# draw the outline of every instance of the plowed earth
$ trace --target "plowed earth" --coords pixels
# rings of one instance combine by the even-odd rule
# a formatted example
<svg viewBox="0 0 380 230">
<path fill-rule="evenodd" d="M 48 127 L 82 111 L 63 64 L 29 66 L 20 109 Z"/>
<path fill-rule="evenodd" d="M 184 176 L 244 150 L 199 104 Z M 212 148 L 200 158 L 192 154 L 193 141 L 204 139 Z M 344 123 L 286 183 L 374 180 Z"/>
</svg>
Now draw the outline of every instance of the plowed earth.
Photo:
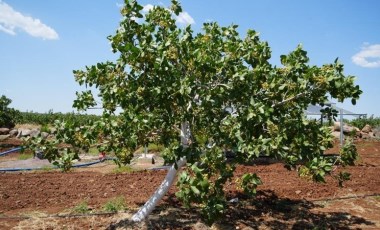
<svg viewBox="0 0 380 230">
<path fill-rule="evenodd" d="M 174 185 L 147 221 L 136 225 L 128 220 L 132 213 L 147 200 L 162 181 L 166 174 L 166 170 L 143 170 L 126 173 L 115 173 L 111 170 L 116 167 L 110 161 L 83 169 L 75 169 L 67 173 L 56 171 L 8 172 L 0 173 L 0 229 L 191 229 L 209 229 L 201 220 L 198 208 L 183 209 L 174 194 L 176 190 Z M 211 229 L 368 229 L 380 229 L 380 142 L 357 142 L 360 158 L 355 166 L 339 168 L 335 172 L 342 170 L 352 173 L 351 180 L 345 183 L 343 188 L 338 187 L 337 181 L 328 176 L 325 184 L 317 184 L 298 177 L 297 172 L 285 169 L 282 163 L 259 160 L 250 165 L 239 166 L 235 173 L 235 178 L 225 186 L 228 199 L 232 199 L 223 219 L 211 227 Z M 254 200 L 244 196 L 238 188 L 235 179 L 247 172 L 257 173 L 264 183 L 259 187 L 257 196 Z M 112 213 L 104 213 L 103 205 L 115 197 L 123 197 L 128 208 L 126 212 Z M 74 214 L 75 208 L 86 202 L 88 210 L 85 214 Z M 0 148 L 0 152 L 19 144 L 8 142 Z M 15 160 L 15 155 L 0 157 L 0 161 Z M 338 152 L 337 146 L 328 152 Z"/>
</svg>

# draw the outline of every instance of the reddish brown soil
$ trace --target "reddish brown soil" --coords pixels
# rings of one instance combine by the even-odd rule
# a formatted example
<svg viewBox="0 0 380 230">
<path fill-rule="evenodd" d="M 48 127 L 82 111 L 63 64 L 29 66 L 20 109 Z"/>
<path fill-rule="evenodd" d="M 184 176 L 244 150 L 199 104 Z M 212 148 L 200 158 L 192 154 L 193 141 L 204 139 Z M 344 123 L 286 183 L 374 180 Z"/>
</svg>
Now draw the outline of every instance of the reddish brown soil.
<svg viewBox="0 0 380 230">
<path fill-rule="evenodd" d="M 109 214 L 101 214 L 103 205 L 112 198 L 123 196 L 128 207 L 132 211 L 144 203 L 162 181 L 167 171 L 162 170 L 152 171 L 142 171 L 127 173 L 110 173 L 111 165 L 107 164 L 102 166 L 63 173 L 55 171 L 43 172 L 34 172 L 0 173 L 0 229 L 87 229 L 134 229 L 139 228 L 146 229 L 208 229 L 200 221 L 200 216 L 197 209 L 182 209 L 174 196 L 174 186 L 148 221 L 137 226 L 128 221 L 129 213 Z M 259 162 L 249 166 L 239 166 L 236 171 L 234 179 L 226 185 L 226 193 L 229 199 L 240 198 L 238 203 L 230 203 L 224 219 L 213 228 L 243 229 L 311 229 L 315 227 L 321 229 L 380 229 L 380 142 L 358 142 L 358 148 L 360 158 L 357 165 L 348 167 L 344 169 L 352 174 L 351 180 L 345 183 L 343 188 L 339 188 L 337 181 L 328 176 L 325 184 L 318 184 L 299 178 L 296 171 L 289 171 L 280 163 Z M 257 199 L 249 199 L 240 193 L 234 180 L 245 172 L 255 172 L 260 176 L 264 184 L 258 188 Z M 94 214 L 80 215 L 74 215 L 70 214 L 75 206 L 86 201 Z"/>
</svg>

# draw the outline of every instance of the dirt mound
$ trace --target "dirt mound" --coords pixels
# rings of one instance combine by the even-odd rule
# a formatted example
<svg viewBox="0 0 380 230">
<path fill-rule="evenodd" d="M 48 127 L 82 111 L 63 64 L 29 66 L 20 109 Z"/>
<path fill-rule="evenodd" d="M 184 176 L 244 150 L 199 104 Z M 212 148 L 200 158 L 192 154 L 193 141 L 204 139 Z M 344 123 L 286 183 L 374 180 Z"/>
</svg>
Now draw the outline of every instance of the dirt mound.
<svg viewBox="0 0 380 230">
<path fill-rule="evenodd" d="M 125 218 L 131 213 L 107 214 L 102 214 L 104 204 L 114 197 L 123 197 L 130 211 L 134 210 L 145 202 L 162 181 L 166 174 L 166 170 L 127 172 L 129 173 L 103 173 L 101 167 L 94 170 L 90 168 L 64 173 L 53 171 L 6 173 L 0 173 L 0 229 L 9 229 L 16 226 L 20 227 L 25 226 L 26 222 L 33 223 L 37 226 L 50 223 L 55 225 L 45 229 L 123 229 L 131 225 L 130 229 L 140 228 L 157 229 L 190 229 L 199 223 L 200 216 L 197 209 L 182 209 L 175 197 L 175 187 L 173 187 L 147 222 L 137 225 L 133 225 Z M 344 169 L 352 174 L 351 180 L 344 184 L 344 188 L 339 188 L 336 181 L 329 177 L 325 184 L 318 184 L 299 178 L 296 171 L 289 171 L 279 163 L 270 163 L 260 162 L 255 165 L 238 166 L 234 179 L 226 185 L 225 189 L 229 199 L 238 198 L 238 202 L 229 204 L 229 208 L 224 219 L 218 224 L 222 226 L 241 229 L 248 226 L 254 228 L 291 229 L 309 229 L 315 226 L 322 228 L 336 229 L 363 228 L 380 228 L 380 179 L 379 175 L 380 157 L 380 142 L 360 142 L 357 147 L 361 157 L 357 165 L 348 167 Z M 264 184 L 258 188 L 258 195 L 256 199 L 250 199 L 241 194 L 235 179 L 247 172 L 255 172 L 260 176 Z M 81 216 L 66 215 L 84 201 L 88 205 L 89 213 Z"/>
</svg>

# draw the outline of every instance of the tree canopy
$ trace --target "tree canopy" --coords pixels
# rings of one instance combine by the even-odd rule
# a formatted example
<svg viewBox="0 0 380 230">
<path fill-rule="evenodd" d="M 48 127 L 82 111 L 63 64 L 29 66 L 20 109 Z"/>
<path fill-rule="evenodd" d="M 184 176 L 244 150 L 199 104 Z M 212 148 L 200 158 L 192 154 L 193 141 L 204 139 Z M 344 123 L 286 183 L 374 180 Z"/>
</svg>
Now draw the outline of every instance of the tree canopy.
<svg viewBox="0 0 380 230">
<path fill-rule="evenodd" d="M 163 155 L 167 163 L 175 164 L 182 156 L 186 158 L 187 166 L 178 177 L 178 196 L 186 204 L 199 203 L 206 218 L 211 221 L 223 212 L 226 204 L 222 185 L 232 177 L 236 165 L 247 163 L 262 155 L 280 159 L 290 168 L 301 164 L 300 173 L 317 181 L 324 181 L 324 176 L 330 173 L 333 165 L 338 161 L 323 157 L 324 151 L 334 143 L 329 129 L 318 122 L 307 118 L 304 112 L 308 105 L 324 105 L 330 97 L 342 102 L 349 98 L 354 105 L 362 92 L 354 82 L 354 76 L 345 76 L 342 65 L 338 60 L 322 66 L 310 65 L 306 51 L 299 45 L 290 54 L 280 56 L 281 66 L 271 65 L 271 50 L 267 42 L 260 40 L 258 31 L 250 30 L 243 36 L 238 33 L 238 25 L 222 26 L 215 22 L 204 23 L 202 31 L 195 33 L 190 26 L 182 27 L 177 25 L 174 15 L 178 15 L 182 10 L 178 2 L 173 0 L 170 8 L 156 6 L 144 15 L 142 8 L 135 0 L 127 1 L 121 11 L 123 17 L 115 34 L 108 37 L 114 52 L 120 55 L 115 62 L 103 62 L 74 71 L 76 82 L 90 88 L 78 94 L 73 106 L 80 110 L 86 110 L 97 104 L 91 88 L 96 88 L 103 107 L 102 119 L 80 127 L 62 122 L 57 131 L 63 133 L 55 143 L 39 140 L 49 159 L 60 162 L 68 154 L 73 158 L 77 157 L 76 148 L 88 148 L 95 143 L 101 151 L 114 152 L 121 163 L 128 163 L 137 147 L 149 143 L 154 143 L 165 147 Z M 253 195 L 261 181 L 256 174 L 246 174 L 241 180 L 242 191 Z M 56 143 L 66 141 L 75 148 L 58 152 Z M 188 131 L 185 146 L 181 143 L 180 134 L 181 126 L 185 123 Z M 332 120 L 335 112 L 327 107 L 323 112 Z M 227 160 L 225 151 L 234 152 L 234 158 Z M 355 148 L 351 144 L 349 150 Z"/>
<path fill-rule="evenodd" d="M 20 112 L 17 110 L 13 108 L 9 108 L 10 103 L 11 105 L 12 100 L 8 98 L 4 95 L 3 94 L 0 98 L 0 128 L 3 127 L 13 128 L 14 127 L 16 122 L 19 118 L 20 116 Z"/>
</svg>

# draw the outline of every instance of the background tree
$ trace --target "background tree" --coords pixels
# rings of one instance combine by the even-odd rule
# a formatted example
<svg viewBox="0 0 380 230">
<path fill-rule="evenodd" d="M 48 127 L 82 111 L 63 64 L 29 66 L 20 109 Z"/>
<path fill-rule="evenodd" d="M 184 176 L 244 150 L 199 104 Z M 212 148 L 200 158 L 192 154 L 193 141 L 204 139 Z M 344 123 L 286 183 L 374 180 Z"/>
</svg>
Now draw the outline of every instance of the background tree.
<svg viewBox="0 0 380 230">
<path fill-rule="evenodd" d="M 4 95 L 3 94 L 0 98 L 0 127 L 14 128 L 12 127 L 14 127 L 17 120 L 20 116 L 20 112 L 17 110 L 7 107 L 11 104 L 12 100 L 8 98 Z"/>
<path fill-rule="evenodd" d="M 236 165 L 250 162 L 261 155 L 281 159 L 290 168 L 302 163 L 300 173 L 317 181 L 324 181 L 325 174 L 329 174 L 333 165 L 338 161 L 324 158 L 323 151 L 332 146 L 333 139 L 328 128 L 315 121 L 305 118 L 304 111 L 308 105 L 324 105 L 329 95 L 341 102 L 350 97 L 354 104 L 361 93 L 359 87 L 354 85 L 354 77 L 343 75 L 343 65 L 336 60 L 331 64 L 320 66 L 309 65 L 306 51 L 299 45 L 291 54 L 280 56 L 282 67 L 273 66 L 270 62 L 271 53 L 268 43 L 260 40 L 257 32 L 249 30 L 244 38 L 238 34 L 236 25 L 223 27 L 214 22 L 204 24 L 201 32 L 195 34 L 189 25 L 184 28 L 177 26 L 174 17 L 182 11 L 180 4 L 173 0 L 170 9 L 156 6 L 146 14 L 142 14 L 143 7 L 133 0 L 126 2 L 121 11 L 123 18 L 115 35 L 108 37 L 113 51 L 120 55 L 116 62 L 105 62 L 74 71 L 75 79 L 80 84 L 90 88 L 78 94 L 73 106 L 84 111 L 96 103 L 90 87 L 98 88 L 103 109 L 102 120 L 89 123 L 87 127 L 77 127 L 73 124 L 60 124 L 59 132 L 65 133 L 59 141 L 69 142 L 74 147 L 88 148 L 91 144 L 102 143 L 98 147 L 100 151 L 114 152 L 121 163 L 128 163 L 137 147 L 151 142 L 165 147 L 164 156 L 166 162 L 173 165 L 163 183 L 149 201 L 132 219 L 138 221 L 146 217 L 173 182 L 177 168 L 186 165 L 178 179 L 178 191 L 176 195 L 187 205 L 198 203 L 205 217 L 210 223 L 223 213 L 226 203 L 223 188 L 224 183 L 232 177 Z M 253 195 L 261 181 L 257 174 L 245 174 L 241 180 L 242 190 Z M 68 149 L 63 153 L 58 151 L 55 144 L 41 141 L 49 159 L 55 161 L 70 153 L 75 158 L 75 151 Z M 235 157 L 227 162 L 225 154 L 226 150 L 235 152 Z M 325 109 L 326 116 L 332 119 L 334 111 Z"/>
</svg>

